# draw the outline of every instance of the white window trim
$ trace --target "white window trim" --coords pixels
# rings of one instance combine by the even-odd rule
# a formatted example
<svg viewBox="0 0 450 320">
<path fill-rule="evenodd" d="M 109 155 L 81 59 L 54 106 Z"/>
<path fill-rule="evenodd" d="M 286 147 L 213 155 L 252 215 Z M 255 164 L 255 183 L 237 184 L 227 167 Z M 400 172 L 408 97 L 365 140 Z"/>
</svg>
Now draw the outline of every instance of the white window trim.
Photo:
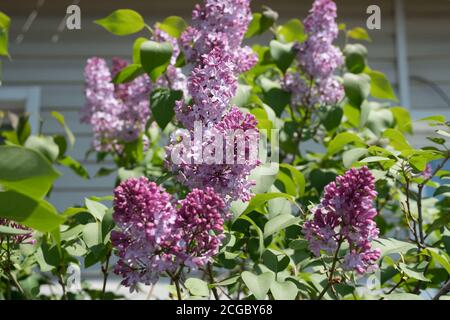
<svg viewBox="0 0 450 320">
<path fill-rule="evenodd" d="M 0 86 L 0 100 L 7 101 L 21 102 L 24 103 L 25 110 L 29 115 L 29 121 L 31 128 L 32 134 L 37 134 L 39 129 L 40 121 L 41 94 L 41 88 L 37 86 Z"/>
</svg>

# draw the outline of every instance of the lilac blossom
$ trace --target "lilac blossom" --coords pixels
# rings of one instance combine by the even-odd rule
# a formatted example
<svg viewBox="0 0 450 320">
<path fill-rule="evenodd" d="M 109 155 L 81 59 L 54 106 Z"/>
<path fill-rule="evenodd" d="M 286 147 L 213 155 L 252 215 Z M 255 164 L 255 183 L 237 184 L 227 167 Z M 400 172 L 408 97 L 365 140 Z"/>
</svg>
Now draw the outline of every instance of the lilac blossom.
<svg viewBox="0 0 450 320">
<path fill-rule="evenodd" d="M 119 259 L 114 269 L 115 273 L 124 277 L 122 284 L 129 287 L 131 291 L 135 290 L 139 282 L 148 285 L 156 282 L 162 274 L 167 272 L 171 273 L 183 266 L 194 268 L 204 266 L 218 251 L 223 235 L 223 227 L 224 219 L 230 217 L 224 202 L 211 188 L 195 189 L 187 195 L 185 199 L 177 202 L 162 188 L 144 177 L 129 179 L 123 182 L 114 191 L 114 209 L 113 218 L 118 228 L 111 233 L 111 240 L 117 252 Z"/>
<path fill-rule="evenodd" d="M 252 115 L 245 115 L 236 107 L 230 108 L 230 103 L 237 90 L 237 75 L 250 69 L 257 61 L 257 57 L 249 47 L 240 47 L 251 18 L 251 13 L 248 0 L 206 0 L 203 6 L 197 5 L 193 13 L 193 26 L 186 29 L 181 36 L 180 43 L 186 58 L 193 66 L 188 82 L 188 91 L 192 101 L 188 104 L 183 101 L 177 101 L 175 108 L 177 119 L 188 131 L 174 134 L 167 150 L 168 159 L 166 163 L 169 169 L 178 174 L 178 180 L 191 189 L 210 187 L 227 202 L 238 199 L 249 200 L 252 196 L 250 189 L 255 183 L 247 180 L 249 174 L 260 162 L 254 157 L 246 156 L 250 154 L 249 145 L 257 145 L 258 133 L 256 120 Z M 245 143 L 238 143 L 238 139 L 225 139 L 230 131 L 238 131 Z M 208 159 L 202 159 L 203 153 L 219 142 L 223 144 L 209 153 Z M 194 138 L 198 133 L 195 127 L 198 123 L 203 141 L 197 143 Z M 173 156 L 174 151 L 178 151 L 180 145 L 185 146 L 179 153 L 179 161 L 174 161 Z M 225 161 L 223 156 L 229 149 L 233 150 L 233 156 Z"/>
<path fill-rule="evenodd" d="M 304 21 L 305 31 L 308 35 L 308 39 L 304 42 L 300 44 L 296 43 L 294 49 L 297 53 L 297 60 L 298 68 L 301 74 L 292 74 L 292 71 L 288 72 L 285 81 L 285 89 L 292 92 L 292 104 L 305 106 L 309 107 L 317 104 L 324 105 L 332 105 L 338 102 L 344 96 L 343 86 L 335 78 L 334 73 L 343 63 L 342 53 L 333 43 L 338 34 L 338 27 L 335 21 L 337 16 L 336 9 L 336 4 L 331 0 L 316 0 L 308 16 Z"/>
<path fill-rule="evenodd" d="M 376 262 L 380 256 L 380 250 L 371 248 L 371 241 L 378 238 L 379 231 L 373 219 L 378 214 L 373 205 L 373 201 L 377 194 L 374 183 L 375 179 L 367 167 L 363 167 L 359 169 L 352 169 L 346 172 L 344 176 L 337 177 L 336 181 L 327 185 L 320 203 L 314 210 L 313 219 L 306 222 L 303 229 L 306 238 L 309 242 L 309 248 L 316 256 L 320 256 L 322 251 L 330 255 L 334 254 L 342 242 L 346 241 L 350 249 L 344 258 L 343 269 L 348 270 L 354 270 L 360 274 L 374 270 L 377 266 Z"/>
<path fill-rule="evenodd" d="M 256 62 L 256 56 L 249 47 L 240 47 L 248 26 L 252 18 L 249 0 L 206 0 L 204 6 L 197 5 L 193 11 L 192 17 L 193 23 L 193 27 L 189 27 L 182 35 L 180 39 L 181 45 L 185 53 L 187 61 L 194 62 L 200 59 L 204 55 L 216 48 L 228 53 L 233 61 L 237 72 L 243 72 L 249 70 Z"/>
<path fill-rule="evenodd" d="M 118 58 L 113 59 L 113 63 L 112 74 L 109 69 L 105 60 L 95 57 L 88 60 L 85 70 L 85 76 L 86 86 L 85 93 L 87 102 L 83 110 L 82 122 L 90 124 L 94 133 L 93 146 L 96 151 L 113 152 L 120 152 L 121 147 L 124 143 L 134 141 L 141 135 L 150 116 L 150 112 L 148 95 L 151 89 L 151 83 L 149 79 L 145 74 L 128 83 L 115 85 L 112 82 L 112 77 L 128 63 Z"/>
<path fill-rule="evenodd" d="M 242 113 L 237 107 L 233 107 L 229 113 L 225 115 L 221 121 L 211 128 L 199 126 L 200 134 L 196 131 L 182 131 L 183 134 L 174 133 L 171 143 L 167 148 L 168 159 L 166 164 L 170 170 L 178 173 L 178 180 L 190 188 L 202 188 L 206 186 L 211 187 L 227 201 L 240 199 L 244 201 L 249 201 L 252 195 L 250 189 L 256 182 L 247 180 L 249 173 L 261 163 L 257 158 L 257 149 L 259 134 L 257 127 L 257 122 L 253 115 Z M 183 154 L 179 157 L 174 157 L 174 152 L 180 149 Z M 200 144 L 196 139 L 196 135 L 200 135 L 201 139 Z M 213 145 L 213 150 L 209 152 Z"/>
<path fill-rule="evenodd" d="M 122 284 L 130 287 L 133 292 L 138 282 L 148 285 L 157 281 L 161 273 L 176 270 L 174 251 L 177 252 L 178 248 L 176 244 L 181 238 L 180 233 L 174 232 L 177 216 L 176 211 L 171 202 L 171 196 L 161 188 L 154 183 L 145 178 L 133 178 L 121 183 L 114 191 L 114 212 L 113 217 L 119 231 L 112 231 L 111 236 L 112 243 L 118 251 L 119 260 L 115 267 L 114 272 L 124 277 Z"/>
<path fill-rule="evenodd" d="M 176 111 L 178 119 L 186 128 L 191 129 L 193 128 L 194 121 L 203 121 L 205 125 L 217 123 L 228 108 L 231 100 L 235 94 L 237 89 L 237 82 L 233 72 L 233 64 L 227 55 L 215 48 L 208 54 L 202 55 L 202 63 L 196 66 L 193 70 L 188 80 L 188 89 L 192 97 L 192 106 L 177 105 Z"/>
<path fill-rule="evenodd" d="M 216 194 L 212 188 L 206 188 L 204 189 L 194 189 L 187 195 L 185 199 L 180 201 L 180 207 L 177 213 L 177 227 L 181 230 L 182 238 L 181 244 L 184 250 L 178 254 L 183 264 L 189 267 L 201 267 L 211 260 L 211 258 L 217 254 L 223 237 L 223 226 L 225 218 L 229 218 L 229 214 L 225 211 L 226 205 L 220 196 Z"/>
</svg>

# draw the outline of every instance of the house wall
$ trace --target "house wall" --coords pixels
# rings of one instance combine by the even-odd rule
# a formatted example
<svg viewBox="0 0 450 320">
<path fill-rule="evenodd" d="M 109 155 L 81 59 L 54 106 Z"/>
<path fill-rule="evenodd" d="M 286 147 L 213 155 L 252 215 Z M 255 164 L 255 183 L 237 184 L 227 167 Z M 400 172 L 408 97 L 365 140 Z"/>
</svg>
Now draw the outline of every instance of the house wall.
<svg viewBox="0 0 450 320">
<path fill-rule="evenodd" d="M 79 123 L 79 112 L 84 103 L 83 86 L 83 69 L 87 58 L 94 55 L 109 59 L 115 56 L 129 58 L 131 45 L 135 36 L 119 37 L 111 35 L 91 21 L 105 16 L 114 10 L 123 7 L 133 8 L 141 12 L 150 24 L 169 15 L 181 15 L 188 19 L 195 2 L 191 0 L 141 1 L 133 0 L 125 2 L 116 0 L 84 1 L 79 2 L 82 12 L 82 31 L 63 31 L 58 42 L 52 44 L 51 40 L 65 13 L 65 9 L 73 1 L 49 0 L 39 9 L 39 14 L 29 30 L 24 35 L 22 43 L 15 43 L 15 39 L 20 33 L 28 15 L 36 5 L 36 1 L 24 0 L 20 1 L 10 1 L 0 4 L 0 9 L 12 16 L 11 35 L 11 49 L 12 61 L 4 61 L 3 86 L 39 86 L 41 90 L 41 116 L 44 122 L 43 131 L 47 134 L 64 133 L 50 114 L 53 111 L 61 112 L 77 137 L 76 148 L 69 153 L 84 164 L 92 176 L 100 168 L 93 157 L 85 158 L 85 152 L 90 148 L 91 132 L 88 126 Z M 422 77 L 433 82 L 450 95 L 450 2 L 446 0 L 406 0 L 405 5 L 409 69 L 411 75 Z M 369 32 L 373 42 L 368 44 L 370 66 L 385 73 L 397 89 L 397 68 L 395 54 L 394 0 L 338 0 L 339 22 L 345 22 L 348 27 L 365 26 L 366 8 L 372 4 L 378 4 L 382 11 L 382 29 Z M 68 170 L 61 169 L 63 175 L 56 183 L 50 199 L 60 209 L 80 203 L 86 195 L 95 195 L 99 196 L 111 194 L 114 177 L 106 177 L 85 181 L 77 177 Z M 450 109 L 446 102 L 427 85 L 421 81 L 411 80 L 411 96 L 413 116 L 417 118 L 425 115 L 449 113 Z M 253 7 L 257 10 L 265 3 L 278 12 L 285 19 L 305 17 L 312 1 L 265 0 L 254 0 Z M 104 167 L 112 166 L 112 163 L 102 163 Z M 258 43 L 268 38 L 254 39 Z M 424 140 L 422 135 L 417 141 Z M 419 125 L 418 131 L 424 131 Z"/>
</svg>

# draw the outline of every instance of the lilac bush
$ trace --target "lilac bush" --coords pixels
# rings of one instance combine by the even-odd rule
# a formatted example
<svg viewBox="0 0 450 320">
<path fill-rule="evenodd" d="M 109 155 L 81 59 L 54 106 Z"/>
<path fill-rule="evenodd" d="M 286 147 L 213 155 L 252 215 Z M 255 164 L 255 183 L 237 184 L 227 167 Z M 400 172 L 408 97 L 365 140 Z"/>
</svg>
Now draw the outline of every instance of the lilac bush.
<svg viewBox="0 0 450 320">
<path fill-rule="evenodd" d="M 149 26 L 138 12 L 122 9 L 95 23 L 120 37 L 138 33 L 128 59 L 88 58 L 85 70 L 85 103 L 81 120 L 92 128 L 92 151 L 101 167 L 93 177 L 69 152 L 75 140 L 62 114 L 52 113 L 66 135 L 32 134 L 27 116 L 0 112 L 0 121 L 8 115 L 12 128 L 0 132 L 0 299 L 122 299 L 120 291 L 109 291 L 113 278 L 135 297 L 145 291 L 150 299 L 155 288 L 164 293 L 163 299 L 288 299 L 292 300 L 321 299 L 447 299 L 450 288 L 449 213 L 449 121 L 440 114 L 419 120 L 429 125 L 434 133 L 426 146 L 417 148 L 413 122 L 407 109 L 398 106 L 397 97 L 386 76 L 369 65 L 369 52 L 361 42 L 371 38 L 363 28 L 349 29 L 338 21 L 338 7 L 333 0 L 315 0 L 303 20 L 293 19 L 281 24 L 275 11 L 265 6 L 261 12 L 251 12 L 249 0 L 206 0 L 194 7 L 190 24 L 175 15 Z M 112 196 L 102 197 L 87 194 L 84 202 L 60 212 L 47 200 L 55 181 L 62 173 L 61 166 L 85 179 L 113 174 Z M 84 284 L 78 291 L 70 287 L 74 268 L 93 268 L 103 278 L 100 288 Z M 39 290 L 42 284 L 61 287 L 56 293 Z M 268 44 L 263 43 L 262 34 L 272 37 Z M 260 44 L 247 46 L 249 38 Z M 0 14 L 0 22 L 10 21 Z M 0 24 L 0 37 L 6 28 Z"/>
</svg>

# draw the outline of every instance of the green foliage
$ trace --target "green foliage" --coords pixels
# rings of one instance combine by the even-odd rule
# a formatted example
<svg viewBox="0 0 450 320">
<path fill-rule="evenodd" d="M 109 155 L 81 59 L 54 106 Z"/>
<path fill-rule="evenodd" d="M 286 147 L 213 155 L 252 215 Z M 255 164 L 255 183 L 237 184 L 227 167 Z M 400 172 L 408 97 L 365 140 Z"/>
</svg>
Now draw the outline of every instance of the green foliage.
<svg viewBox="0 0 450 320">
<path fill-rule="evenodd" d="M 171 36 L 175 38 L 179 38 L 182 33 L 188 26 L 186 22 L 181 17 L 175 16 L 171 16 L 166 18 L 163 22 L 158 24 L 158 27 L 162 30 L 166 32 Z"/>
<path fill-rule="evenodd" d="M 115 11 L 108 16 L 102 19 L 96 20 L 95 23 L 101 26 L 110 32 L 116 35 L 122 36 L 131 34 L 136 33 L 142 30 L 145 26 L 144 20 L 140 14 L 132 10 L 126 9 L 120 9 Z"/>
<path fill-rule="evenodd" d="M 166 42 L 160 43 L 153 41 L 146 41 L 141 44 L 140 51 L 140 57 L 143 68 L 153 81 L 156 81 L 165 71 L 170 62 L 173 50 L 171 44 Z"/>
<path fill-rule="evenodd" d="M 182 91 L 177 91 L 161 88 L 160 88 L 153 91 L 150 96 L 150 103 L 155 120 L 161 129 L 164 129 L 172 119 L 175 114 L 174 108 L 175 106 L 175 102 L 181 99 L 183 94 Z"/>
</svg>

